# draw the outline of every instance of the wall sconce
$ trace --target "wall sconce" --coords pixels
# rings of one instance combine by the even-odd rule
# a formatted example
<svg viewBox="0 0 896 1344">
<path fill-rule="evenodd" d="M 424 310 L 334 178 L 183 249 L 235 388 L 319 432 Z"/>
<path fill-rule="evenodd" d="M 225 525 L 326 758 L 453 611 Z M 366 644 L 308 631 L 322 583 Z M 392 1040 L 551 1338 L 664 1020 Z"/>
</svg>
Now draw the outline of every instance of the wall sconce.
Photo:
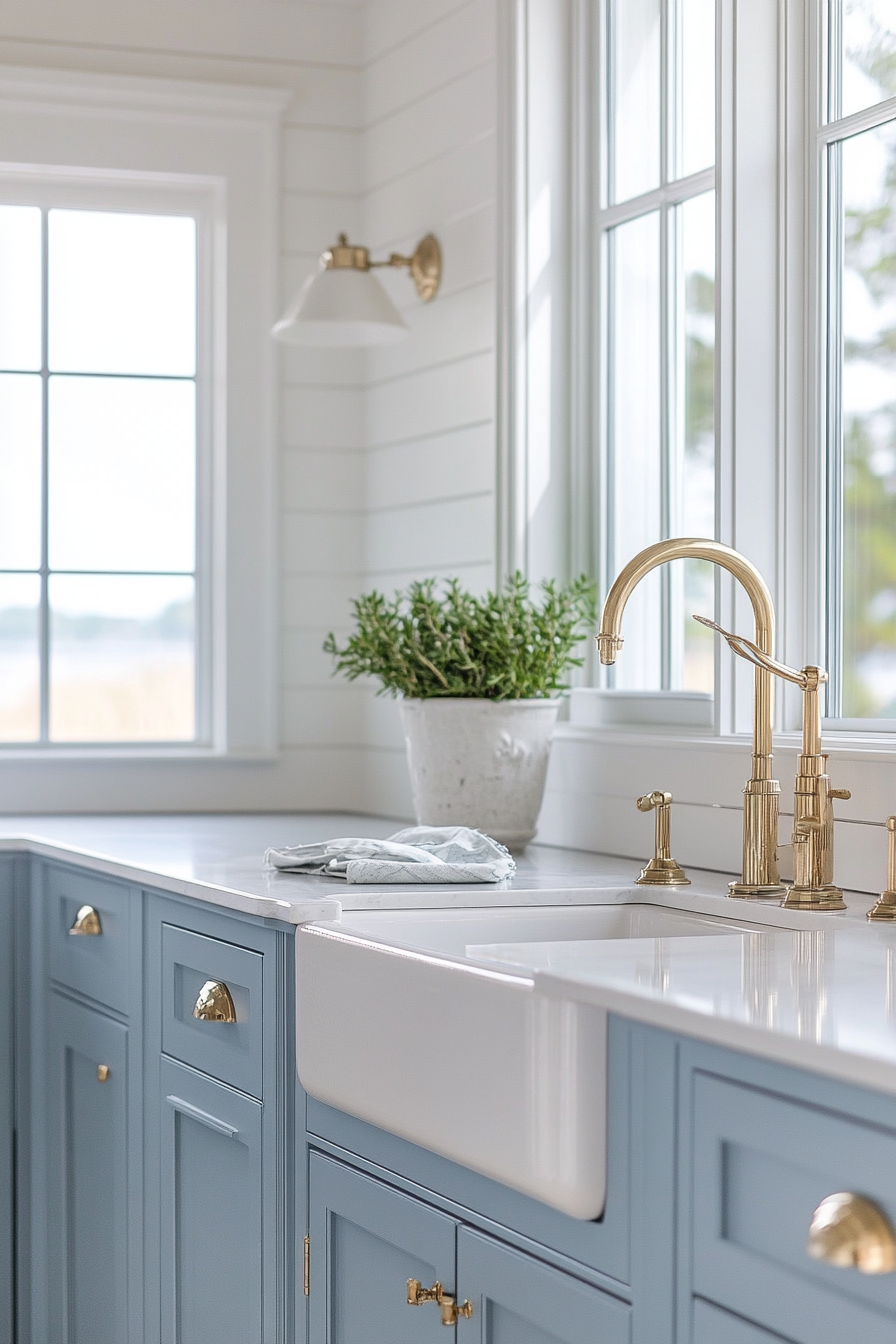
<svg viewBox="0 0 896 1344">
<path fill-rule="evenodd" d="M 273 327 L 272 334 L 277 340 L 291 344 L 321 346 L 364 346 L 394 343 L 405 338 L 410 329 L 376 277 L 371 274 L 372 269 L 383 267 L 408 268 L 419 297 L 425 302 L 431 301 L 438 291 L 442 268 L 441 247 L 431 233 L 421 240 L 411 257 L 394 253 L 385 261 L 371 261 L 368 248 L 350 245 L 345 234 L 341 234 L 337 244 L 321 255 L 318 271 L 307 279 L 284 315 Z"/>
</svg>

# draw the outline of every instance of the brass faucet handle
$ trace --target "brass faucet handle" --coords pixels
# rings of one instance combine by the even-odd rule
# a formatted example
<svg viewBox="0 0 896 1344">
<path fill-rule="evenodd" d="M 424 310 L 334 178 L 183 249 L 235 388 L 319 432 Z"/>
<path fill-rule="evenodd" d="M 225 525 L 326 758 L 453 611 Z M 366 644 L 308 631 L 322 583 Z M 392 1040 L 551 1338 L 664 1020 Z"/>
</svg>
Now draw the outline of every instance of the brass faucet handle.
<svg viewBox="0 0 896 1344">
<path fill-rule="evenodd" d="M 810 678 L 816 685 L 827 681 L 827 673 L 820 668 L 810 667 L 796 670 L 772 658 L 764 652 L 750 639 L 727 631 L 717 622 L 696 614 L 692 617 L 699 623 L 713 630 L 726 640 L 734 653 L 756 666 L 806 689 Z"/>
<path fill-rule="evenodd" d="M 896 816 L 891 815 L 886 823 L 888 847 L 887 870 L 887 889 L 881 892 L 880 898 L 867 915 L 868 920 L 879 922 L 896 922 Z"/>
<path fill-rule="evenodd" d="M 636 805 L 641 812 L 656 811 L 655 841 L 655 854 L 636 880 L 637 884 L 665 886 L 689 885 L 690 881 L 670 852 L 672 795 L 668 792 L 655 791 L 637 798 Z"/>
<path fill-rule="evenodd" d="M 829 788 L 828 793 L 830 798 L 841 800 L 849 800 L 851 797 L 851 792 L 849 789 Z"/>
</svg>

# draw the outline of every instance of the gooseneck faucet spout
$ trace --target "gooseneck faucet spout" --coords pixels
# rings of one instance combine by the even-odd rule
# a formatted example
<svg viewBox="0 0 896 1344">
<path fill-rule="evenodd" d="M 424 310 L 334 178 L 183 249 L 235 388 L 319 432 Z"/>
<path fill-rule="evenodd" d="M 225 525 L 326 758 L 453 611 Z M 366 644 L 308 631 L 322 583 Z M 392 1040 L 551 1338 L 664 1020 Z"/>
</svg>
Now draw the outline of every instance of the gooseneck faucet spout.
<svg viewBox="0 0 896 1344">
<path fill-rule="evenodd" d="M 772 674 L 766 667 L 755 667 L 752 772 L 744 788 L 743 867 L 741 881 L 728 884 L 731 897 L 782 897 L 786 889 L 779 879 L 777 859 L 778 823 L 780 787 L 772 777 L 772 742 L 774 718 L 774 692 Z M 763 654 L 774 656 L 775 614 L 771 594 L 759 571 L 745 556 L 720 542 L 699 538 L 672 538 L 643 549 L 621 570 L 605 600 L 597 642 L 601 663 L 612 666 L 623 643 L 621 627 L 625 606 L 634 588 L 655 567 L 677 559 L 705 560 L 727 570 L 739 581 L 751 601 L 755 626 L 755 643 Z"/>
</svg>

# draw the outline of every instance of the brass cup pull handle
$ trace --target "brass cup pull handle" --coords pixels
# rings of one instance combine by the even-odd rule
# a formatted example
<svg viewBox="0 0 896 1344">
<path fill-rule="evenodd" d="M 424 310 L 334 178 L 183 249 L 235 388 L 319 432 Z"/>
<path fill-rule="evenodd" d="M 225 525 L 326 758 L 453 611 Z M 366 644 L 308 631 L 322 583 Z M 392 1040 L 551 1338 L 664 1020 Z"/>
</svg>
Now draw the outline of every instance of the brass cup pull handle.
<svg viewBox="0 0 896 1344">
<path fill-rule="evenodd" d="M 237 1023 L 237 1017 L 234 1001 L 227 985 L 223 982 L 209 980 L 204 983 L 199 993 L 193 1011 L 193 1017 L 200 1020 L 229 1023 Z"/>
<path fill-rule="evenodd" d="M 70 935 L 100 936 L 103 931 L 99 913 L 95 908 L 89 905 L 84 905 L 79 908 L 74 921 L 69 930 Z"/>
<path fill-rule="evenodd" d="M 856 1269 L 865 1274 L 882 1274 L 896 1271 L 896 1234 L 886 1214 L 871 1200 L 851 1192 L 840 1192 L 827 1196 L 815 1209 L 810 1226 L 807 1247 L 807 1255 L 831 1265 Z"/>
<path fill-rule="evenodd" d="M 418 1279 L 408 1279 L 407 1284 L 407 1305 L 417 1306 L 432 1302 L 440 1307 L 441 1325 L 449 1327 L 455 1325 L 458 1319 L 462 1317 L 468 1319 L 473 1316 L 473 1305 L 468 1299 L 459 1304 L 453 1295 L 444 1292 L 441 1282 L 437 1281 L 427 1290 Z"/>
</svg>

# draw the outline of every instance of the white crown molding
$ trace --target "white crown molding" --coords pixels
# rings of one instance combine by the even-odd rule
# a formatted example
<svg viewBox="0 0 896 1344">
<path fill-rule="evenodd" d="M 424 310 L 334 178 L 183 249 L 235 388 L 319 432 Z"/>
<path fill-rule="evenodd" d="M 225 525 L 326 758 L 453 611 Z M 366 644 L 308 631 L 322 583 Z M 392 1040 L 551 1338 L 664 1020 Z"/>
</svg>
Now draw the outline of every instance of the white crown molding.
<svg viewBox="0 0 896 1344">
<path fill-rule="evenodd" d="M 0 67 L 0 108 L 24 108 L 38 104 L 43 108 L 72 108 L 83 112 L 98 111 L 133 115 L 142 113 L 165 114 L 199 120 L 213 118 L 219 126 L 222 120 L 231 122 L 276 124 L 295 95 L 290 90 L 271 87 L 234 85 L 134 76 L 122 76 L 9 65 Z"/>
</svg>

